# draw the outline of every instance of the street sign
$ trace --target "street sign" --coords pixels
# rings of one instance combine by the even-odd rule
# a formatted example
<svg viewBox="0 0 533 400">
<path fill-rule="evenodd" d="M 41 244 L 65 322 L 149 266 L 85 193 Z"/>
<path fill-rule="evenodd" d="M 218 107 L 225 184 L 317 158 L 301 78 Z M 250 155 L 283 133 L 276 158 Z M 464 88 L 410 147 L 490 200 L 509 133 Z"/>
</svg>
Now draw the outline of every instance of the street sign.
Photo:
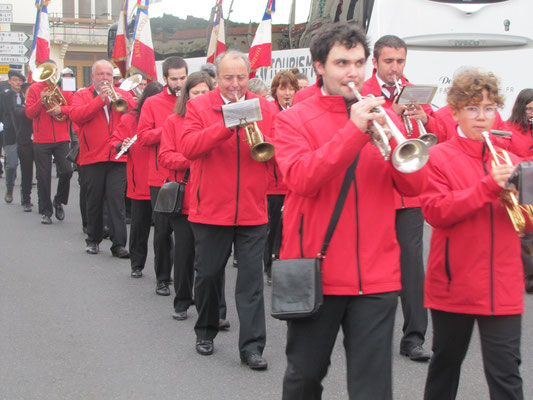
<svg viewBox="0 0 533 400">
<path fill-rule="evenodd" d="M 0 32 L 0 43 L 24 43 L 29 37 L 28 35 L 22 32 Z"/>
<path fill-rule="evenodd" d="M 0 63 L 12 63 L 25 64 L 29 62 L 29 61 L 28 57 L 23 56 L 1 56 L 0 54 Z"/>
<path fill-rule="evenodd" d="M 12 11 L 12 4 L 0 4 L 0 11 Z"/>
<path fill-rule="evenodd" d="M 9 66 L 5 65 L 1 65 L 0 68 L 0 74 L 7 74 L 9 72 L 10 68 Z"/>
<path fill-rule="evenodd" d="M 9 23 L 13 22 L 12 12 L 0 12 L 0 23 Z"/>
<path fill-rule="evenodd" d="M 20 55 L 25 55 L 28 50 L 28 48 L 22 44 L 6 44 L 2 43 L 1 45 L 0 43 L 0 54 L 3 55 L 11 55 L 15 56 Z"/>
</svg>

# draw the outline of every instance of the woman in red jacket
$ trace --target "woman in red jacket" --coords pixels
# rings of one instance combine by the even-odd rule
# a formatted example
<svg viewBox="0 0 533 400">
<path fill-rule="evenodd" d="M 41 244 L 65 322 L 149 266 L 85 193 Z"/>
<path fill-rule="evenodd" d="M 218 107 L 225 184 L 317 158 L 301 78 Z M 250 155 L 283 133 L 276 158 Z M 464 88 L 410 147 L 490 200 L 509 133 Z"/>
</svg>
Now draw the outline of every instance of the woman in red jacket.
<svg viewBox="0 0 533 400">
<path fill-rule="evenodd" d="M 177 137 L 181 129 L 185 114 L 188 100 L 205 94 L 214 88 L 211 77 L 206 72 L 195 72 L 188 76 L 174 110 L 174 114 L 168 117 L 163 127 L 158 162 L 169 171 L 168 181 L 182 182 L 188 180 L 189 175 L 190 161 L 181 154 L 177 145 Z M 186 320 L 188 307 L 193 304 L 193 287 L 195 250 L 193 233 L 188 220 L 190 192 L 187 184 L 183 201 L 181 214 L 169 217 L 169 221 L 174 234 L 174 287 L 176 295 L 174 301 L 174 311 L 173 318 L 177 320 Z"/>
<path fill-rule="evenodd" d="M 523 311 L 523 293 L 524 285 L 520 251 L 520 240 L 500 199 L 506 181 L 514 167 L 510 165 L 493 166 L 491 154 L 484 141 L 483 132 L 490 132 L 496 116 L 497 109 L 503 105 L 503 97 L 499 94 L 498 81 L 493 74 L 470 70 L 455 77 L 447 99 L 454 118 L 458 123 L 458 135 L 430 150 L 428 190 L 421 196 L 423 214 L 433 229 L 425 283 L 425 306 L 431 310 L 433 326 L 433 356 L 429 367 L 425 391 L 425 399 L 454 399 L 457 393 L 461 365 L 467 351 L 474 324 L 477 320 L 480 334 L 484 368 L 491 399 L 523 399 L 522 382 L 519 370 L 520 356 L 521 315 Z M 511 154 L 514 163 L 518 159 Z"/>
<path fill-rule="evenodd" d="M 132 145 L 127 152 L 127 197 L 131 199 L 131 218 L 129 244 L 129 248 L 131 267 L 131 277 L 140 278 L 145 265 L 148 251 L 148 243 L 152 218 L 152 210 L 148 182 L 148 156 L 149 150 L 144 146 L 138 146 Z M 147 86 L 138 102 L 138 107 L 122 115 L 120 123 L 114 131 L 110 142 L 111 146 L 119 152 L 122 147 L 126 145 L 136 133 L 141 110 L 147 98 L 162 92 L 162 85 L 156 81 Z"/>
</svg>

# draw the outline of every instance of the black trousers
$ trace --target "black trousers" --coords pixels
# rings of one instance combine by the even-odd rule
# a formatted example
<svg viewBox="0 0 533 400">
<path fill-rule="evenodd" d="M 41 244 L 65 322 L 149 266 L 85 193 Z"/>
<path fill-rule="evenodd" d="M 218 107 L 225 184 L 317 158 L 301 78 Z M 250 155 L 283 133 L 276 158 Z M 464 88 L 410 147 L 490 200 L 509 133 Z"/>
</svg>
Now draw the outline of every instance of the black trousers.
<svg viewBox="0 0 533 400">
<path fill-rule="evenodd" d="M 264 308 L 262 262 L 266 237 L 266 225 L 250 226 L 223 226 L 191 223 L 195 239 L 195 249 L 196 253 L 195 266 L 196 275 L 195 284 L 195 304 L 199 315 L 195 325 L 195 331 L 198 339 L 207 340 L 213 340 L 218 332 L 219 306 L 221 295 L 221 283 L 227 259 L 233 243 L 238 257 L 238 267 L 235 294 L 236 305 L 240 323 L 239 340 L 239 350 L 241 359 L 253 353 L 262 354 L 266 341 L 265 315 Z"/>
<path fill-rule="evenodd" d="M 98 244 L 102 241 L 103 233 L 103 214 L 104 202 L 106 202 L 108 207 L 108 226 L 112 243 L 111 251 L 118 247 L 125 247 L 127 240 L 127 233 L 125 221 L 124 200 L 123 195 L 126 183 L 126 165 L 122 162 L 109 162 L 100 162 L 81 166 L 84 181 L 86 185 L 87 219 L 87 232 L 88 236 L 86 240 L 88 244 L 94 243 Z"/>
<path fill-rule="evenodd" d="M 29 142 L 31 143 L 18 144 L 17 148 L 19 161 L 20 161 L 21 177 L 21 196 L 22 204 L 31 204 L 31 195 L 33 176 L 34 154 L 33 142 Z"/>
<path fill-rule="evenodd" d="M 264 266 L 265 272 L 269 278 L 270 277 L 272 264 L 274 258 L 279 257 L 279 251 L 281 243 L 281 228 L 282 208 L 284 203 L 285 195 L 267 195 L 268 213 L 269 222 L 268 225 L 268 232 L 264 255 Z"/>
<path fill-rule="evenodd" d="M 521 253 L 524 271 L 524 278 L 533 277 L 533 257 L 530 252 L 530 250 L 533 246 L 533 234 L 525 234 L 521 239 L 521 249 L 522 249 Z"/>
<path fill-rule="evenodd" d="M 461 366 L 467 352 L 475 320 L 477 321 L 480 335 L 484 370 L 489 388 L 490 398 L 494 400 L 523 399 L 522 381 L 519 370 L 520 360 L 521 315 L 495 316 L 487 316 L 466 314 L 450 313 L 431 309 L 433 328 L 433 352 L 428 371 L 424 396 L 424 400 L 451 400 L 456 398 L 459 383 Z"/>
<path fill-rule="evenodd" d="M 152 208 L 150 200 L 143 200 L 131 199 L 131 218 L 129 242 L 130 261 L 132 270 L 143 270 L 146 262 L 148 251 L 148 244 L 152 218 Z"/>
<path fill-rule="evenodd" d="M 59 179 L 58 182 L 57 191 L 53 201 L 63 204 L 67 204 L 69 195 L 70 185 L 70 180 L 72 176 L 72 164 L 65 158 L 70 149 L 68 141 L 55 143 L 34 143 L 34 155 L 36 167 L 36 171 L 38 194 L 39 213 L 51 217 L 53 214 L 53 207 L 51 197 L 52 158 L 53 156 L 56 161 L 56 165 Z"/>
<path fill-rule="evenodd" d="M 78 182 L 80 186 L 79 195 L 79 200 L 80 212 L 82 220 L 82 226 L 86 228 L 87 226 L 87 198 L 86 200 L 87 192 L 87 186 L 86 181 L 84 178 L 84 170 L 79 164 L 77 169 L 78 173 Z"/>
<path fill-rule="evenodd" d="M 398 292 L 354 296 L 324 296 L 324 302 L 316 318 L 288 321 L 287 343 L 286 347 L 287 365 L 283 382 L 283 400 L 321 400 L 323 387 L 321 383 L 327 373 L 331 354 L 340 326 L 343 330 L 347 367 L 348 393 L 350 399 L 368 399 L 377 400 L 392 399 L 392 341 L 395 313 L 398 301 Z"/>
<path fill-rule="evenodd" d="M 182 214 L 169 217 L 169 222 L 174 233 L 174 287 L 175 291 L 174 308 L 176 312 L 186 311 L 193 303 L 194 262 L 195 256 L 195 249 L 194 236 L 187 215 Z"/>
<path fill-rule="evenodd" d="M 154 227 L 153 243 L 154 249 L 154 268 L 157 281 L 169 281 L 171 277 L 173 259 L 172 258 L 173 247 L 172 230 L 168 217 L 164 214 L 155 212 L 153 213 Z M 156 203 L 157 197 L 161 188 L 150 186 L 150 193 L 152 208 L 154 208 Z"/>
<path fill-rule="evenodd" d="M 423 251 L 423 229 L 424 219 L 421 208 L 402 208 L 396 211 L 396 231 L 401 253 L 400 257 L 402 290 L 400 295 L 404 319 L 403 328 L 403 335 L 400 345 L 400 349 L 408 351 L 414 346 L 423 344 L 428 323 L 428 314 L 424 306 L 424 274 Z"/>
</svg>

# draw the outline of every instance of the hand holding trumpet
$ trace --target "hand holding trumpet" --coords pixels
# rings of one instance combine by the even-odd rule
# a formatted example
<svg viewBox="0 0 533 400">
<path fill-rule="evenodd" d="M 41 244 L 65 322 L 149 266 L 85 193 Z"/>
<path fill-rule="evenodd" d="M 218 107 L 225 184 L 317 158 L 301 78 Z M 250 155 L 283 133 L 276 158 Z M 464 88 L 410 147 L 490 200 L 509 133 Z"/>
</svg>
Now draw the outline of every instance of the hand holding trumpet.
<svg viewBox="0 0 533 400">
<path fill-rule="evenodd" d="M 377 97 L 375 98 L 363 98 L 355 103 L 350 107 L 350 119 L 357 125 L 360 130 L 364 132 L 368 130 L 372 125 L 371 121 L 376 120 L 379 124 L 383 125 L 385 122 L 383 115 L 375 112 L 375 108 L 384 104 L 385 102 L 384 97 Z"/>
</svg>

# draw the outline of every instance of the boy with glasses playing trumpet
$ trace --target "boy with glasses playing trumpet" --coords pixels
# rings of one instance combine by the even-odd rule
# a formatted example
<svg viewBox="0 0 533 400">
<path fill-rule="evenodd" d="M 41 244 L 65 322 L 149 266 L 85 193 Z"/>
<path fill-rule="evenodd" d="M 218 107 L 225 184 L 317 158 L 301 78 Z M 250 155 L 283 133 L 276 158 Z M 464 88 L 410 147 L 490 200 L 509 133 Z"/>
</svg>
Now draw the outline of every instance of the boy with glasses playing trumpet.
<svg viewBox="0 0 533 400">
<path fill-rule="evenodd" d="M 425 399 L 453 399 L 457 395 L 461 365 L 467 351 L 474 324 L 477 320 L 479 327 L 484 367 L 491 399 L 523 399 L 522 380 L 519 372 L 521 323 L 524 285 L 519 237 L 504 205 L 508 196 L 505 184 L 514 167 L 506 163 L 494 163 L 489 134 L 497 114 L 497 109 L 503 105 L 503 98 L 500 94 L 497 79 L 493 74 L 470 70 L 456 76 L 447 97 L 454 119 L 458 122 L 457 135 L 450 140 L 430 150 L 429 173 L 429 187 L 421 197 L 422 208 L 425 218 L 433 227 L 433 231 L 425 284 L 425 306 L 431 310 L 433 326 L 433 352 L 426 382 Z M 510 153 L 510 159 L 515 165 L 519 159 Z"/>
</svg>

